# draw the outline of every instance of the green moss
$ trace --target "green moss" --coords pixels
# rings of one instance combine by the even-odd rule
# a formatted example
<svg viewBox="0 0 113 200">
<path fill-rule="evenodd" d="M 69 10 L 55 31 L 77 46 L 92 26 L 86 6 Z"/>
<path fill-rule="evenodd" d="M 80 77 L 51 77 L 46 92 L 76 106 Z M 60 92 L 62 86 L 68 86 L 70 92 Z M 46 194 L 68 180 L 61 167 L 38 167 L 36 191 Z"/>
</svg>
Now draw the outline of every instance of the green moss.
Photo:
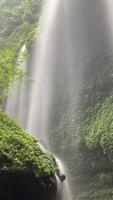
<svg viewBox="0 0 113 200">
<path fill-rule="evenodd" d="M 35 200 L 39 199 L 44 200 L 52 200 L 56 198 L 56 182 L 55 173 L 56 167 L 54 163 L 53 158 L 49 153 L 44 152 L 41 150 L 37 140 L 25 131 L 14 121 L 10 118 L 4 113 L 0 111 L 0 199 L 3 200 L 11 199 L 12 200 L 24 200 L 22 199 L 29 200 Z"/>
<path fill-rule="evenodd" d="M 54 173 L 54 167 L 52 163 L 52 157 L 48 154 L 42 152 L 37 143 L 37 140 L 33 137 L 31 136 L 22 129 L 16 123 L 3 113 L 0 113 L 0 171 L 11 171 L 9 172 L 19 171 L 28 172 L 33 174 L 37 177 L 51 175 L 55 174 Z"/>
</svg>

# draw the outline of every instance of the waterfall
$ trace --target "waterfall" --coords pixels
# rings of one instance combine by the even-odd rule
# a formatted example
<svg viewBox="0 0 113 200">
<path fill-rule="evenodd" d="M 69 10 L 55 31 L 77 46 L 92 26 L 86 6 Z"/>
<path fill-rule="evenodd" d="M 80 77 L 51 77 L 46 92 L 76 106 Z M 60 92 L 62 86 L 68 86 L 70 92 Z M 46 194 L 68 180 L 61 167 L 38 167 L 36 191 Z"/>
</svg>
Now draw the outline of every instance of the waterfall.
<svg viewBox="0 0 113 200">
<path fill-rule="evenodd" d="M 83 71 L 84 67 L 87 63 L 88 47 L 86 44 L 86 38 L 87 34 L 82 30 L 83 21 L 81 26 L 79 25 L 83 14 L 78 13 L 78 7 L 82 9 L 82 4 L 78 0 L 74 1 L 62 0 L 46 0 L 45 12 L 43 12 L 43 20 L 40 32 L 40 35 L 35 42 L 34 48 L 33 50 L 32 67 L 29 74 L 32 80 L 31 86 L 28 89 L 26 81 L 23 82 L 15 92 L 17 94 L 10 94 L 8 99 L 6 107 L 6 112 L 10 115 L 14 117 L 26 130 L 32 134 L 41 138 L 46 138 L 48 133 L 51 129 L 56 127 L 62 118 L 63 114 L 69 109 L 75 111 L 76 107 L 78 107 L 78 102 L 81 86 Z M 21 65 L 27 70 L 28 67 L 25 62 Z M 60 103 L 63 106 L 59 106 Z"/>
<path fill-rule="evenodd" d="M 57 176 L 58 191 L 58 195 L 61 197 L 57 200 L 71 200 L 72 199 L 71 194 L 70 188 L 68 182 L 68 178 L 66 175 L 66 179 L 61 185 L 61 182 Z M 63 165 L 59 158 L 55 156 L 56 163 L 59 170 L 61 174 L 68 174 L 66 171 L 66 169 L 64 165 L 64 163 Z"/>
<path fill-rule="evenodd" d="M 26 105 L 26 92 L 27 86 L 27 82 L 24 78 L 24 81 L 23 79 L 20 85 L 20 83 L 16 83 L 16 85 L 13 90 L 13 91 L 11 90 L 8 97 L 5 110 L 10 116 L 14 118 L 15 118 L 24 128 L 26 119 L 27 111 L 26 109 L 25 111 Z M 18 62 L 23 71 L 26 72 L 27 70 L 27 62 L 23 55 L 25 54 L 26 50 L 26 45 L 23 45 L 20 51 L 18 58 Z"/>
<path fill-rule="evenodd" d="M 56 167 L 57 165 L 58 173 L 56 171 L 55 177 L 56 175 L 57 189 L 57 200 L 71 200 L 71 198 L 72 200 L 71 193 L 70 189 L 67 175 L 68 173 L 66 172 L 66 168 L 59 158 L 54 155 L 53 155 L 55 163 Z M 51 154 L 51 152 L 50 152 L 46 149 L 39 143 L 38 144 L 43 152 L 46 152 Z M 62 177 L 65 176 L 67 177 L 62 179 L 64 180 L 61 180 L 61 175 Z"/>
<path fill-rule="evenodd" d="M 45 141 L 50 130 L 57 127 L 66 111 L 71 110 L 74 112 L 79 106 L 79 97 L 81 93 L 85 68 L 90 66 L 91 62 L 96 54 L 99 52 L 104 52 L 108 46 L 107 42 L 111 40 L 106 37 L 108 30 L 106 24 L 106 8 L 110 19 L 112 18 L 110 10 L 111 8 L 112 0 L 50 0 L 46 0 L 45 12 L 43 12 L 43 18 L 40 32 L 40 36 L 36 39 L 35 44 L 33 49 L 32 66 L 29 74 L 33 82 L 32 82 L 28 92 L 27 84 L 25 80 L 14 93 L 9 94 L 6 107 L 6 112 L 17 120 L 26 130 L 40 139 L 44 138 Z M 63 192 L 63 200 L 71 200 L 71 197 L 68 178 L 63 184 L 64 189 Z M 57 163 L 61 171 L 67 175 L 68 173 L 65 168 L 61 163 L 59 159 L 57 159 Z M 61 182 L 57 176 L 59 194 L 61 189 Z M 22 65 L 27 71 L 28 66 L 25 61 Z M 72 119 L 70 115 L 68 119 Z"/>
<path fill-rule="evenodd" d="M 52 84 L 53 80 L 54 67 L 55 69 L 54 62 L 54 52 L 53 45 L 51 42 L 52 37 L 54 37 L 53 35 L 53 31 L 56 21 L 56 17 L 58 6 L 59 0 L 57 0 L 49 1 L 51 0 L 47 1 L 46 10 L 44 17 L 44 19 L 43 26 L 41 31 L 40 38 L 37 39 L 34 51 L 33 63 L 31 64 L 34 66 L 34 70 L 33 70 L 31 75 L 33 80 L 34 80 L 34 84 L 32 84 L 30 98 L 30 104 L 28 109 L 27 130 L 33 134 L 39 136 L 46 135 L 48 126 L 49 116 L 49 115 L 51 104 L 53 89 Z M 38 122 L 38 127 L 37 125 Z"/>
<path fill-rule="evenodd" d="M 82 45 L 82 41 L 77 39 L 74 42 L 73 38 L 74 34 L 80 34 L 81 30 L 75 32 L 75 28 L 72 24 L 72 18 L 71 13 L 72 8 L 67 0 L 58 1 L 60 0 L 48 0 L 47 4 L 40 36 L 35 43 L 34 50 L 33 60 L 32 64 L 33 68 L 31 74 L 32 79 L 34 82 L 31 87 L 30 92 L 29 105 L 28 109 L 27 124 L 26 129 L 31 133 L 36 136 L 45 137 L 50 129 L 54 128 L 59 122 L 63 115 L 66 109 L 70 107 L 71 110 L 75 110 L 78 104 L 78 100 L 80 91 L 82 75 L 82 71 L 86 62 L 83 59 L 85 54 L 87 54 L 87 48 L 83 48 L 85 44 Z M 60 111 L 59 101 L 62 106 L 62 115 Z"/>
</svg>

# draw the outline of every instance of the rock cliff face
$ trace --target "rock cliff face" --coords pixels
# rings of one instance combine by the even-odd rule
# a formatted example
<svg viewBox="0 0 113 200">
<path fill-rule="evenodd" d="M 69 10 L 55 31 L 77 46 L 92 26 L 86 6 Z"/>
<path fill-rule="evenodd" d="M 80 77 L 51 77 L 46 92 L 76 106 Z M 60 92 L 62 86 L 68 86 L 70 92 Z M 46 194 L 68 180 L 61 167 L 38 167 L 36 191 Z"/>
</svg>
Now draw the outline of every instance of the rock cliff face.
<svg viewBox="0 0 113 200">
<path fill-rule="evenodd" d="M 3 200 L 35 200 L 39 199 L 40 200 L 52 200 L 56 199 L 56 189 L 55 168 L 54 164 L 53 159 L 49 154 L 42 151 L 37 143 L 37 140 L 31 136 L 18 126 L 14 121 L 4 114 L 5 113 L 0 112 L 0 199 Z"/>
</svg>

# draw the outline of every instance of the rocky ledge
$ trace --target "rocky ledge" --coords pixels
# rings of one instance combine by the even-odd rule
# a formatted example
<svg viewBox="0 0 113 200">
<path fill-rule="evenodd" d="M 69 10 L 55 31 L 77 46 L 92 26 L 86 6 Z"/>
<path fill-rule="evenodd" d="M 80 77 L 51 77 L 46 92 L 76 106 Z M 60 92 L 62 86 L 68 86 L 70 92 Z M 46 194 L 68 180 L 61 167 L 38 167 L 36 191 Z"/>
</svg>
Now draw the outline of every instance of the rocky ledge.
<svg viewBox="0 0 113 200">
<path fill-rule="evenodd" d="M 36 199 L 43 200 L 55 200 L 56 198 L 57 188 L 55 176 L 55 168 L 52 156 L 47 153 L 42 151 L 37 143 L 36 139 L 24 131 L 16 122 L 11 119 L 4 113 L 0 111 L 0 200 L 38 200 Z"/>
</svg>

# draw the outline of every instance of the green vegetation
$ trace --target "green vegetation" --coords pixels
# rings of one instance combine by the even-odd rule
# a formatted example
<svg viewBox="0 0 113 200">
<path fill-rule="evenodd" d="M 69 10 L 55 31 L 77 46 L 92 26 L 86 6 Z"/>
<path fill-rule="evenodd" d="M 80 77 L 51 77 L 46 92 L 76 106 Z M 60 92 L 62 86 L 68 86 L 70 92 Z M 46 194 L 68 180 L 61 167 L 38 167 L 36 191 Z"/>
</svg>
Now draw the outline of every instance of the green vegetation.
<svg viewBox="0 0 113 200">
<path fill-rule="evenodd" d="M 81 92 L 79 100 L 79 106 L 78 110 L 68 107 L 67 96 L 69 95 L 65 89 L 68 85 L 67 81 L 63 80 L 61 75 L 58 79 L 55 90 L 54 105 L 54 109 L 59 108 L 58 112 L 56 112 L 55 119 L 52 115 L 52 127 L 55 129 L 49 134 L 49 139 L 51 143 L 52 149 L 58 155 L 65 160 L 70 176 L 71 187 L 74 195 L 74 199 L 81 200 L 109 200 L 113 199 L 113 61 L 110 52 L 106 47 L 99 53 L 95 53 L 94 57 L 90 59 L 88 66 L 86 66 L 81 86 Z M 53 164 L 53 158 L 48 154 L 42 152 L 37 143 L 36 139 L 29 135 L 12 120 L 0 111 L 0 185 L 1 188 L 0 199 L 4 200 L 9 199 L 16 200 L 17 195 L 22 194 L 24 198 L 24 193 L 30 195 L 24 199 L 27 200 L 36 200 L 41 194 L 37 193 L 40 189 L 45 196 L 39 198 L 42 200 L 48 200 L 47 194 L 51 193 L 52 190 L 55 195 L 56 187 L 55 178 L 54 174 L 56 168 Z M 29 50 L 38 31 L 38 26 L 41 12 L 44 0 L 1 0 L 0 3 L 0 82 L 0 107 L 3 107 L 4 101 L 10 88 L 26 74 L 20 67 L 20 64 L 18 60 L 18 56 L 21 49 L 25 43 Z M 21 184 L 27 187 L 27 192 L 19 190 L 17 193 L 16 188 L 21 188 Z M 13 179 L 13 175 L 20 185 L 16 185 Z M 13 198 L 11 193 L 15 189 L 16 193 Z M 63 98 L 59 103 L 59 96 Z M 7 192 L 7 197 L 5 197 L 5 189 Z M 33 188 L 32 193 L 30 188 Z M 9 185 L 5 186 L 7 182 Z"/>
<path fill-rule="evenodd" d="M 2 105 L 3 101 L 6 96 L 9 89 L 14 83 L 16 81 L 22 78 L 24 74 L 23 70 L 19 67 L 19 63 L 17 58 L 19 54 L 21 48 L 25 43 L 28 47 L 32 41 L 38 30 L 37 28 L 40 16 L 40 12 L 43 4 L 43 0 L 9 0 L 11 1 L 6 0 L 2 0 L 0 3 L 0 56 L 0 105 Z"/>
<path fill-rule="evenodd" d="M 113 75 L 113 61 L 109 51 L 106 47 L 99 53 L 95 53 L 94 57 L 90 59 L 90 63 L 86 66 L 83 77 L 81 85 L 81 91 L 79 99 L 79 106 L 77 111 L 73 105 L 73 110 L 66 106 L 65 100 L 63 105 L 59 102 L 60 109 L 58 110 L 63 110 L 62 114 L 62 118 L 54 130 L 50 133 L 49 137 L 51 144 L 52 148 L 56 154 L 64 160 L 67 166 L 70 177 L 71 186 L 74 200 L 98 200 L 102 199 L 104 200 L 113 198 Z M 56 89 L 61 91 L 63 87 Z M 65 99 L 65 94 L 64 97 L 62 91 L 62 95 Z M 59 117 L 55 116 L 56 120 Z M 59 95 L 60 91 L 57 95 Z"/>
<path fill-rule="evenodd" d="M 17 124 L 4 113 L 0 111 L 0 189 L 0 199 L 5 200 L 9 199 L 14 200 L 19 200 L 23 199 L 28 200 L 34 200 L 38 199 L 45 200 L 51 200 L 55 198 L 56 192 L 56 185 L 55 172 L 56 166 L 54 166 L 54 159 L 50 154 L 42 152 L 38 144 L 38 141 L 27 133 Z M 20 53 L 21 47 L 25 44 L 29 52 L 35 38 L 39 31 L 39 21 L 42 10 L 44 0 L 1 0 L 0 3 L 0 108 L 3 108 L 9 89 L 14 87 L 13 86 L 25 76 L 25 72 L 23 70 L 20 66 L 21 61 L 28 55 L 28 52 L 24 53 L 20 56 L 22 60 L 18 59 Z"/>
<path fill-rule="evenodd" d="M 43 152 L 38 145 L 37 140 L 24 131 L 24 130 L 4 113 L 0 112 L 0 177 L 1 175 L 0 182 L 0 188 L 3 187 L 0 191 L 0 199 L 5 200 L 6 197 L 10 199 L 10 198 L 15 200 L 18 199 L 18 195 L 20 195 L 19 199 L 23 199 L 23 197 L 26 199 L 30 199 L 34 200 L 38 198 L 43 200 L 47 199 L 49 200 L 56 196 L 56 191 L 55 168 L 52 156 L 47 153 Z M 16 180 L 16 182 L 13 181 Z"/>
<path fill-rule="evenodd" d="M 113 152 L 113 96 L 112 96 L 105 100 L 105 101 L 102 105 L 98 112 L 97 113 L 94 119 L 91 121 L 90 122 L 86 128 L 85 133 L 86 131 L 85 137 L 84 135 L 87 144 L 89 148 L 99 147 L 100 146 L 103 150 L 104 152 L 110 154 L 108 153 Z"/>
<path fill-rule="evenodd" d="M 32 172 L 36 177 L 45 175 L 50 175 L 54 173 L 54 168 L 51 163 L 52 163 L 52 159 L 50 155 L 42 152 L 39 147 L 37 143 L 37 140 L 31 136 L 27 133 L 8 117 L 3 113 L 0 113 L 0 170 L 11 171 L 15 171 L 22 170 L 30 173 Z"/>
<path fill-rule="evenodd" d="M 87 200 L 85 199 L 92 200 L 96 200 L 94 199 L 99 200 L 104 200 L 102 199 L 112 200 L 113 196 L 113 189 L 106 189 L 108 190 L 97 191 L 93 191 L 93 190 L 89 192 L 84 193 L 83 195 L 79 195 L 78 198 L 81 200 Z"/>
</svg>

